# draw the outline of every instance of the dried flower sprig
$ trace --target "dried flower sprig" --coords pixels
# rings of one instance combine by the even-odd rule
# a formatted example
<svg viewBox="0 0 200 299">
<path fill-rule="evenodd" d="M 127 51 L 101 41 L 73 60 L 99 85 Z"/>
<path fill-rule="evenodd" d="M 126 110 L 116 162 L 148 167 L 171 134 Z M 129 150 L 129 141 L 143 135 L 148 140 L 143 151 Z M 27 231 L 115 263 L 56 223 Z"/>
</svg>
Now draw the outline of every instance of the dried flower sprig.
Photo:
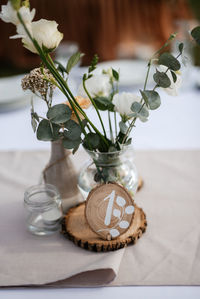
<svg viewBox="0 0 200 299">
<path fill-rule="evenodd" d="M 35 68 L 28 74 L 23 77 L 21 84 L 23 90 L 29 90 L 36 95 L 39 96 L 47 103 L 48 107 L 52 106 L 51 105 L 53 94 L 54 88 L 55 90 L 55 85 L 53 84 L 54 78 L 48 69 L 44 68 Z"/>
</svg>

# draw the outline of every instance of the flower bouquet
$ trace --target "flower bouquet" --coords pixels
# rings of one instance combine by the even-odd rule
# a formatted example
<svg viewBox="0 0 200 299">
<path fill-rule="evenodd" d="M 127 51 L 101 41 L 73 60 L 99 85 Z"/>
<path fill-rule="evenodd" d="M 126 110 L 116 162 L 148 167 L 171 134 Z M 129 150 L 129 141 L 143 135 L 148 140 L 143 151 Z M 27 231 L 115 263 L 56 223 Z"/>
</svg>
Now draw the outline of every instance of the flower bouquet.
<svg viewBox="0 0 200 299">
<path fill-rule="evenodd" d="M 183 53 L 183 43 L 179 43 L 179 55 L 175 57 L 165 50 L 177 34 L 172 34 L 166 42 L 150 59 L 147 64 L 147 71 L 143 87 L 135 94 L 120 91 L 118 86 L 120 77 L 119 71 L 111 68 L 98 75 L 94 72 L 97 67 L 98 56 L 94 55 L 87 72 L 83 75 L 81 83 L 76 95 L 72 93 L 68 80 L 71 70 L 80 60 L 83 54 L 79 52 L 72 55 L 65 65 L 53 59 L 51 53 L 56 49 L 63 38 L 63 34 L 58 31 L 56 22 L 43 19 L 34 22 L 35 9 L 31 10 L 29 1 L 11 0 L 3 6 L 0 16 L 3 21 L 13 23 L 16 27 L 17 35 L 10 38 L 20 38 L 24 47 L 41 57 L 41 65 L 26 75 L 22 81 L 22 88 L 40 96 L 45 101 L 47 109 L 45 116 L 41 116 L 35 111 L 32 101 L 31 120 L 33 129 L 38 139 L 43 141 L 60 142 L 65 149 L 72 150 L 73 155 L 79 149 L 81 143 L 92 159 L 93 164 L 83 169 L 79 177 L 79 186 L 85 196 L 95 185 L 103 182 L 114 181 L 124 185 L 133 195 L 137 189 L 138 179 L 135 167 L 128 157 L 127 152 L 132 140 L 130 135 L 137 121 L 147 122 L 150 111 L 159 108 L 161 101 L 158 91 L 160 87 L 172 95 L 176 95 L 181 82 L 180 71 L 181 65 L 178 59 Z M 65 98 L 62 104 L 53 104 L 53 95 L 56 88 L 60 90 Z M 155 84 L 154 88 L 148 89 L 148 81 L 151 67 L 156 69 L 153 77 Z M 93 106 L 93 112 L 98 118 L 98 126 L 88 115 L 86 110 L 89 106 Z M 107 112 L 109 131 L 105 130 L 105 125 L 102 119 L 102 112 Z"/>
</svg>

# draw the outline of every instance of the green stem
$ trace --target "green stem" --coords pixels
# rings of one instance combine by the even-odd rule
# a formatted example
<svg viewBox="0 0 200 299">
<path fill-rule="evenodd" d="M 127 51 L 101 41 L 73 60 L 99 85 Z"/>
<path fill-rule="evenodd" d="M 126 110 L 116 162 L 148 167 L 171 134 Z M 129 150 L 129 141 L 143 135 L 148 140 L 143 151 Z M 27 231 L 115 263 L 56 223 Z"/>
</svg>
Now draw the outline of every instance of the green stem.
<svg viewBox="0 0 200 299">
<path fill-rule="evenodd" d="M 148 69 L 146 75 L 144 84 L 143 91 L 147 90 L 146 89 L 147 84 L 150 71 L 151 65 L 151 60 L 150 58 L 148 65 Z"/>
<path fill-rule="evenodd" d="M 110 115 L 110 111 L 108 111 L 108 117 L 109 125 L 110 133 L 110 137 L 113 143 L 114 143 L 113 133 L 111 119 Z"/>
<path fill-rule="evenodd" d="M 127 140 L 126 139 L 129 135 L 137 119 L 137 117 L 134 117 L 125 135 L 122 141 L 122 144 L 125 144 L 123 143 Z M 145 104 L 144 102 L 143 104 L 139 110 L 138 113 L 140 113 L 140 112 L 144 106 Z"/>
<path fill-rule="evenodd" d="M 172 40 L 176 37 L 177 33 L 174 33 L 170 35 L 170 36 L 163 46 L 153 54 L 152 58 L 158 54 L 165 48 L 169 45 Z"/>
<path fill-rule="evenodd" d="M 114 115 L 115 129 L 115 133 L 117 139 L 117 122 L 116 115 L 116 111 L 114 111 Z"/>
<path fill-rule="evenodd" d="M 89 93 L 87 89 L 85 84 L 85 80 L 83 80 L 83 86 L 86 93 L 94 107 L 96 111 L 100 121 L 104 134 L 105 137 L 107 138 L 105 129 L 103 123 L 102 119 L 97 107 L 95 102 Z"/>
<path fill-rule="evenodd" d="M 86 125 L 90 133 L 92 133 L 92 131 L 88 125 Z"/>
</svg>

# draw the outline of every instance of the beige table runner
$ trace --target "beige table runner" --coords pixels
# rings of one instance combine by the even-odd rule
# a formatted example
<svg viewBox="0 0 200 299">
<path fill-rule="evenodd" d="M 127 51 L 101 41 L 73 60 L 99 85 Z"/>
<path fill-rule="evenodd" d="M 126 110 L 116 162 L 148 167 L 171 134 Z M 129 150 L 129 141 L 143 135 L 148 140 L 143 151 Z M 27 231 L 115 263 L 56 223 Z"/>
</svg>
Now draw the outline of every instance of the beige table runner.
<svg viewBox="0 0 200 299">
<path fill-rule="evenodd" d="M 143 189 L 137 194 L 136 203 L 143 208 L 147 215 L 148 226 L 147 231 L 135 246 L 108 253 L 93 253 L 79 248 L 59 234 L 48 237 L 40 237 L 32 235 L 26 231 L 23 206 L 23 193 L 25 188 L 37 183 L 41 171 L 48 160 L 50 154 L 46 152 L 18 152 L 0 153 L 0 286 L 25 286 L 36 285 L 42 286 L 46 284 L 53 287 L 64 286 L 130 285 L 200 285 L 200 198 L 199 185 L 200 151 L 153 151 L 137 153 L 136 164 L 145 182 Z M 73 158 L 78 168 L 85 159 L 85 154 L 80 152 Z"/>
</svg>

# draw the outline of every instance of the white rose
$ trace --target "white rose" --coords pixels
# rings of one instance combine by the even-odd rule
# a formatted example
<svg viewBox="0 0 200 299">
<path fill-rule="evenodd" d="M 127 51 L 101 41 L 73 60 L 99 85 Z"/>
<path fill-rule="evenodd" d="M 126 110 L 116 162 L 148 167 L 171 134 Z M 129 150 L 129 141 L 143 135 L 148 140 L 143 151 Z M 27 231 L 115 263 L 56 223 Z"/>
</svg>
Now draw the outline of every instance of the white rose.
<svg viewBox="0 0 200 299">
<path fill-rule="evenodd" d="M 11 23 L 17 26 L 18 24 L 19 26 L 20 22 L 17 16 L 17 12 L 13 7 L 9 0 L 7 4 L 8 5 L 2 5 L 1 8 L 0 18 L 5 22 L 7 23 Z M 30 8 L 23 6 L 19 9 L 19 12 L 25 24 L 30 24 L 32 21 L 35 15 L 35 9 L 32 9 L 32 11 L 30 11 Z"/>
<path fill-rule="evenodd" d="M 86 81 L 85 82 L 86 88 L 91 96 L 93 97 L 100 96 L 108 97 L 111 91 L 112 87 L 110 81 L 110 79 L 108 75 L 103 74 L 101 75 L 95 75 Z M 78 96 L 82 96 L 82 97 L 86 98 L 88 97 L 84 89 L 83 84 L 82 82 L 78 90 Z"/>
<path fill-rule="evenodd" d="M 50 21 L 43 19 L 40 20 L 35 22 L 31 22 L 31 31 L 30 29 L 33 38 L 37 41 L 41 48 L 43 46 L 46 48 L 50 50 L 54 50 L 58 46 L 61 41 L 64 35 L 57 30 L 58 24 L 54 21 Z M 34 53 L 38 53 L 30 39 L 26 37 L 22 39 L 22 41 L 27 49 Z"/>
<path fill-rule="evenodd" d="M 161 72 L 165 72 L 170 80 L 171 81 L 171 85 L 167 88 L 163 88 L 163 90 L 167 92 L 167 94 L 171 95 L 172 96 L 177 96 L 178 94 L 178 89 L 180 88 L 182 81 L 180 74 L 177 72 L 175 72 L 177 79 L 175 83 L 173 80 L 173 78 L 170 70 L 166 71 L 168 69 L 167 67 L 163 65 L 159 65 L 158 70 Z"/>
<path fill-rule="evenodd" d="M 132 113 L 131 107 L 134 102 L 140 102 L 141 99 L 142 98 L 134 94 L 127 92 L 123 92 L 114 95 L 112 103 L 115 105 L 115 111 L 119 112 L 120 114 L 120 115 L 124 116 L 124 115 L 126 116 Z"/>
</svg>

